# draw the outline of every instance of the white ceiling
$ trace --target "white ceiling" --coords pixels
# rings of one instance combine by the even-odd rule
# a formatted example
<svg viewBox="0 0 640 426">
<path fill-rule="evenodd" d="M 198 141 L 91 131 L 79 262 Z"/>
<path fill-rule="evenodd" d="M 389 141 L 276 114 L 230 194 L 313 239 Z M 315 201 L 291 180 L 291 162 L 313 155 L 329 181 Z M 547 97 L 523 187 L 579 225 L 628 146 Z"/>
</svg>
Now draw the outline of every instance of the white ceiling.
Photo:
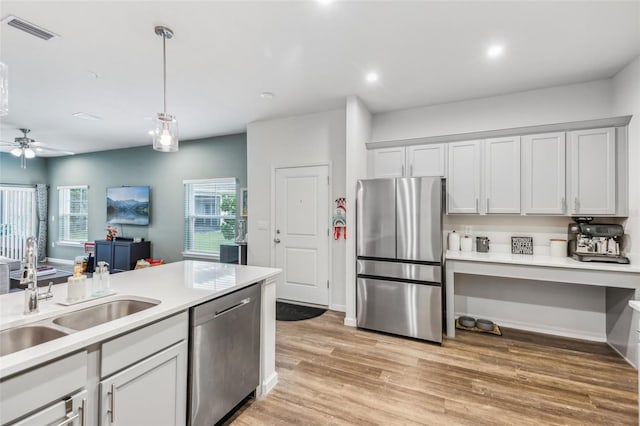
<svg viewBox="0 0 640 426">
<path fill-rule="evenodd" d="M 168 111 L 178 117 L 181 141 L 240 132 L 252 121 L 345 107 L 345 97 L 356 93 L 374 113 L 611 77 L 640 53 L 640 1 L 469 2 L 401 1 L 337 1 L 325 6 L 314 0 L 284 1 L 6 1 L 0 2 L 0 19 L 14 14 L 61 36 L 45 42 L 4 24 L 0 25 L 0 58 L 10 69 L 10 113 L 0 120 L 0 140 L 13 140 L 19 127 L 32 128 L 31 137 L 57 149 L 87 152 L 150 144 L 151 117 L 162 108 L 161 61 L 162 39 L 154 34 L 154 25 L 168 25 L 176 34 L 167 44 L 168 76 Z M 505 53 L 499 60 L 488 60 L 485 50 L 494 42 L 504 43 Z M 364 73 L 377 69 L 381 78 L 375 86 L 364 82 Z M 100 121 L 81 120 L 70 115 L 79 111 L 103 117 Z M 265 91 L 276 93 L 273 100 L 264 100 L 258 95 Z"/>
</svg>

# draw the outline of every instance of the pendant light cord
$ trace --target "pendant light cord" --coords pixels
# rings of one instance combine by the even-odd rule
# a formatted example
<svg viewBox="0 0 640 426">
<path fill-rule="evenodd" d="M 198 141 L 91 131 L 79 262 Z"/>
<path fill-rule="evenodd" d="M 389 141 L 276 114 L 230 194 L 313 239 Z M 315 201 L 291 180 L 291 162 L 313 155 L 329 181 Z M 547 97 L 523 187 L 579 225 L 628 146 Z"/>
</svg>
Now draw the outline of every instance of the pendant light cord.
<svg viewBox="0 0 640 426">
<path fill-rule="evenodd" d="M 166 115 L 167 111 L 167 101 L 166 97 L 167 89 L 166 68 L 166 36 L 163 32 L 162 39 L 163 37 L 163 82 L 164 90 L 163 94 L 164 104 L 164 112 Z"/>
</svg>

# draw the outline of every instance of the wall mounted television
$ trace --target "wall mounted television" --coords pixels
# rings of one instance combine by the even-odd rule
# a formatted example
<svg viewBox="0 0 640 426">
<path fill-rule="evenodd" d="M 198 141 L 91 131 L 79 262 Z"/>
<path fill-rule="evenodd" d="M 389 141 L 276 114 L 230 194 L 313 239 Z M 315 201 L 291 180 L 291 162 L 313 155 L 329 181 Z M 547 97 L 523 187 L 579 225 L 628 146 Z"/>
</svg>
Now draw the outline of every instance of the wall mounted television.
<svg viewBox="0 0 640 426">
<path fill-rule="evenodd" d="M 107 188 L 107 224 L 134 225 L 148 225 L 150 220 L 149 198 L 150 190 L 150 186 L 124 186 L 120 187 L 113 187 Z"/>
</svg>

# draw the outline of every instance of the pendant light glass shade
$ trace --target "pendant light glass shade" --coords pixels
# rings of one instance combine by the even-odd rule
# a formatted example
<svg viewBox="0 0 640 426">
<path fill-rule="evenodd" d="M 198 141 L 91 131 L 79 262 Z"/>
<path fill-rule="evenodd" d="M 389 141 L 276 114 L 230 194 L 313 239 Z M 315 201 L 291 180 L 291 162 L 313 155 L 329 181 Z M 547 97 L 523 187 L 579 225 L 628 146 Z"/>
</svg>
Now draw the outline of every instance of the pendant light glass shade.
<svg viewBox="0 0 640 426">
<path fill-rule="evenodd" d="M 173 36 L 173 31 L 166 27 L 158 26 L 154 28 L 155 34 L 162 37 L 163 41 L 163 111 L 157 114 L 155 129 L 153 133 L 153 149 L 162 152 L 175 152 L 179 150 L 178 125 L 176 117 L 171 114 L 167 113 L 167 105 L 166 94 L 167 90 L 166 67 L 166 39 L 171 39 Z"/>
<path fill-rule="evenodd" d="M 158 113 L 155 121 L 156 125 L 153 135 L 153 149 L 158 151 L 167 152 L 175 152 L 179 150 L 178 131 L 178 123 L 173 115 L 165 113 Z"/>
<path fill-rule="evenodd" d="M 32 159 L 35 158 L 35 152 L 30 148 L 25 148 L 24 151 L 24 157 L 28 159 Z"/>
<path fill-rule="evenodd" d="M 8 66 L 0 61 L 0 116 L 4 116 L 8 114 Z"/>
</svg>

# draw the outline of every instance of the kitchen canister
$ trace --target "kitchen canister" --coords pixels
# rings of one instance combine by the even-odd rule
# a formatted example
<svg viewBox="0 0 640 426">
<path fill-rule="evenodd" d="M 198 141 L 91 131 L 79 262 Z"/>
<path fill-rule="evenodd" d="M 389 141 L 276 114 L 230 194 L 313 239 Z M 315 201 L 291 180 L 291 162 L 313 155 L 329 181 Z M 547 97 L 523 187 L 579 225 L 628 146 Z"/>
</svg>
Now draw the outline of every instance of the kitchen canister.
<svg viewBox="0 0 640 426">
<path fill-rule="evenodd" d="M 460 244 L 462 253 L 463 252 L 472 252 L 473 246 L 473 240 L 471 236 L 469 235 L 465 235 L 464 237 L 460 239 Z"/>
<path fill-rule="evenodd" d="M 567 241 L 563 239 L 550 239 L 550 243 L 549 248 L 550 256 L 555 257 L 567 257 Z"/>
<path fill-rule="evenodd" d="M 455 230 L 448 234 L 448 244 L 449 250 L 454 251 L 459 251 L 460 249 L 460 238 L 459 234 L 455 232 Z"/>
</svg>

